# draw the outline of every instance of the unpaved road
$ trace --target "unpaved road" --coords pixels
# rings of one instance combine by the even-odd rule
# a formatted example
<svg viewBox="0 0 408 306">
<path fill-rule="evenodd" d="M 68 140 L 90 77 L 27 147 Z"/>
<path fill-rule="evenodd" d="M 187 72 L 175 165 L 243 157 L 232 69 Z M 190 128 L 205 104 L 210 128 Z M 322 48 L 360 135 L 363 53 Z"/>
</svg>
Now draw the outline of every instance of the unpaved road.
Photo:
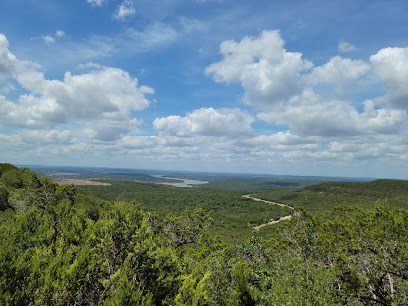
<svg viewBox="0 0 408 306">
<path fill-rule="evenodd" d="M 289 206 L 285 204 L 265 200 L 257 198 L 251 196 L 251 194 L 245 194 L 247 195 L 242 195 L 243 198 L 247 198 L 251 199 L 255 201 L 259 201 L 264 202 L 270 204 L 277 205 L 283 207 L 287 207 L 293 210 L 293 207 Z M 275 224 L 282 221 L 291 219 L 291 215 L 286 215 L 288 216 L 281 217 L 281 218 L 277 220 L 273 220 L 267 223 L 261 224 L 257 226 L 253 227 L 253 228 L 258 230 L 263 227 L 269 225 Z"/>
</svg>

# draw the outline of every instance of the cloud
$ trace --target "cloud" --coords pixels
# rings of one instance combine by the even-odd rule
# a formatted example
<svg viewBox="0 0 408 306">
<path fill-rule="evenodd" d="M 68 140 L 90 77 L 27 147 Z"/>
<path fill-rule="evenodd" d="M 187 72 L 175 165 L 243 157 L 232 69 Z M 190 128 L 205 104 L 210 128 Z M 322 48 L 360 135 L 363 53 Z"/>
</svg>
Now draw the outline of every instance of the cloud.
<svg viewBox="0 0 408 306">
<path fill-rule="evenodd" d="M 171 116 L 163 118 L 158 118 L 154 120 L 153 125 L 154 129 L 159 132 L 159 135 L 171 135 L 183 137 L 200 136 L 213 136 L 217 137 L 224 136 L 235 137 L 253 135 L 254 133 L 250 125 L 254 122 L 254 118 L 248 114 L 238 109 L 230 109 L 224 108 L 220 109 L 206 108 L 202 108 L 187 114 L 185 117 L 175 116 Z"/>
<path fill-rule="evenodd" d="M 161 52 L 171 45 L 181 42 L 185 42 L 189 38 L 193 39 L 206 27 L 203 23 L 197 20 L 183 17 L 167 23 L 157 21 L 147 24 L 143 29 L 128 27 L 125 28 L 115 35 L 102 36 L 98 35 L 91 36 L 80 42 L 68 41 L 63 47 L 54 49 L 53 52 L 57 52 L 55 58 L 64 58 L 67 64 L 76 65 L 80 62 L 96 61 L 100 59 L 104 60 L 108 57 L 130 58 L 138 54 L 152 52 L 157 53 Z M 59 38 L 55 36 L 57 43 Z M 64 37 L 68 37 L 67 33 Z"/>
<path fill-rule="evenodd" d="M 212 143 L 207 140 L 208 137 L 203 136 L 187 137 L 181 137 L 169 135 L 165 135 L 161 134 L 157 139 L 161 147 L 164 148 L 168 147 L 173 148 L 187 148 L 190 150 L 194 147 L 198 147 L 205 148 L 206 145 L 211 145 Z"/>
<path fill-rule="evenodd" d="M 304 78 L 308 84 L 314 85 L 324 83 L 328 83 L 335 84 L 338 86 L 344 85 L 346 83 L 359 78 L 366 74 L 371 69 L 370 65 L 360 60 L 353 60 L 346 58 L 346 59 L 336 56 L 331 58 L 329 62 L 321 66 L 315 67 L 310 74 L 304 76 Z"/>
<path fill-rule="evenodd" d="M 43 129 L 49 129 L 61 123 L 66 122 L 66 115 L 62 106 L 58 105 L 54 99 L 50 98 L 39 98 L 31 94 L 29 95 L 21 95 L 16 103 L 9 101 L 4 96 L 0 96 L 0 119 L 3 124 L 12 125 L 26 128 Z"/>
<path fill-rule="evenodd" d="M 87 3 L 91 4 L 93 6 L 101 6 L 104 2 L 106 0 L 87 0 Z"/>
<path fill-rule="evenodd" d="M 71 144 L 75 142 L 75 138 L 73 140 L 71 131 L 67 130 L 62 131 L 54 130 L 45 131 L 33 130 L 24 129 L 19 131 L 18 135 L 21 141 L 22 142 L 28 144 L 40 144 L 44 145 L 51 144 Z"/>
<path fill-rule="evenodd" d="M 307 74 L 312 65 L 309 61 L 302 59 L 302 54 L 286 51 L 283 47 L 284 43 L 280 36 L 278 31 L 263 31 L 259 37 L 246 37 L 239 42 L 231 41 L 224 41 L 221 45 L 221 52 L 224 57 L 221 61 L 210 65 L 206 68 L 205 73 L 212 76 L 216 82 L 241 83 L 245 90 L 245 100 L 263 111 L 256 116 L 270 124 L 287 126 L 290 133 L 304 137 L 312 136 L 327 137 L 349 137 L 361 135 L 389 134 L 398 133 L 401 126 L 406 119 L 405 111 L 377 108 L 378 99 L 368 100 L 361 104 L 365 109 L 360 113 L 351 103 L 315 94 L 313 87 L 320 84 L 329 84 L 335 86 L 337 92 L 343 94 L 348 92 L 352 83 L 369 74 L 373 66 L 388 88 L 394 95 L 389 94 L 385 97 L 398 98 L 403 97 L 408 106 L 408 86 L 399 86 L 407 84 L 408 72 L 398 73 L 397 62 L 407 64 L 398 67 L 408 67 L 408 57 L 403 50 L 386 51 L 387 64 L 382 69 L 381 64 L 384 60 L 379 54 L 371 57 L 371 65 L 361 60 L 354 60 L 337 56 L 333 57 L 324 65 L 317 67 Z M 350 45 L 342 43 L 343 50 L 351 49 Z"/>
<path fill-rule="evenodd" d="M 306 90 L 300 95 L 292 98 L 288 104 L 283 104 L 276 111 L 270 112 L 259 113 L 257 117 L 269 123 L 272 123 L 289 126 L 291 132 L 297 135 L 304 136 L 345 137 L 360 135 L 390 134 L 398 132 L 399 125 L 407 119 L 405 111 L 381 109 L 375 109 L 373 101 L 366 101 L 364 104 L 364 112 L 358 113 L 354 107 L 350 104 L 342 101 L 334 100 L 325 100 L 320 96 L 314 93 L 310 90 Z"/>
<path fill-rule="evenodd" d="M 47 128 L 66 123 L 70 120 L 86 120 L 89 130 L 94 131 L 88 135 L 101 140 L 113 140 L 125 133 L 130 131 L 128 125 L 123 126 L 122 122 L 129 119 L 132 111 L 141 111 L 149 106 L 149 102 L 144 95 L 155 92 L 150 88 L 143 86 L 139 87 L 137 79 L 133 78 L 126 72 L 120 69 L 108 67 L 102 67 L 87 73 L 73 76 L 69 71 L 65 75 L 63 81 L 54 80 L 50 81 L 44 79 L 42 73 L 36 72 L 29 72 L 19 75 L 17 79 L 22 86 L 41 96 L 27 95 L 20 96 L 18 104 L 11 103 L 5 104 L 9 106 L 8 115 L 13 114 L 14 124 L 35 128 Z"/>
<path fill-rule="evenodd" d="M 0 149 L 2 157 L 10 159 L 18 155 L 43 156 L 60 162 L 74 157 L 76 162 L 103 162 L 108 158 L 129 163 L 139 159 L 142 163 L 133 165 L 148 167 L 198 165 L 205 170 L 227 170 L 225 163 L 234 164 L 241 171 L 254 171 L 275 172 L 281 169 L 292 171 L 297 164 L 300 170 L 310 166 L 311 172 L 324 166 L 338 166 L 342 171 L 345 164 L 353 166 L 365 163 L 394 161 L 394 165 L 408 159 L 407 115 L 404 109 L 408 76 L 403 69 L 407 65 L 406 48 L 385 48 L 371 57 L 370 63 L 336 56 L 316 68 L 299 53 L 286 51 L 278 31 L 265 31 L 257 37 L 247 37 L 238 42 L 228 41 L 221 45 L 223 59 L 208 66 L 205 72 L 219 82 L 242 84 L 246 92 L 245 99 L 258 114 L 256 118 L 272 125 L 268 127 L 262 122 L 257 122 L 251 113 L 235 108 L 200 108 L 179 116 L 164 115 L 152 123 L 133 118 L 135 111 L 141 111 L 149 107 L 148 94 L 154 93 L 153 89 L 139 84 L 136 78 L 122 69 L 91 64 L 81 66 L 79 72 L 67 72 L 58 79 L 48 79 L 42 68 L 35 64 L 19 60 L 10 52 L 6 37 L 0 34 L 0 77 L 8 79 L 0 84 Z M 201 30 L 202 23 L 182 18 L 172 23 L 153 23 L 141 30 L 130 29 L 115 37 L 96 37 L 89 56 L 111 55 L 123 49 L 133 53 L 157 51 Z M 361 102 L 360 97 L 366 95 L 367 88 L 348 101 L 334 98 L 325 85 L 336 86 L 348 91 L 355 82 L 365 86 L 375 73 L 384 84 L 386 95 Z M 52 37 L 56 39 L 65 36 L 57 31 Z M 147 132 L 149 136 L 142 134 L 141 125 Z M 152 126 L 154 131 L 147 130 Z"/>
<path fill-rule="evenodd" d="M 346 155 L 348 160 L 356 160 L 361 161 L 363 160 L 370 161 L 374 159 L 379 160 L 402 160 L 406 158 L 406 153 L 408 150 L 408 145 L 406 141 L 406 135 L 374 135 L 367 137 L 357 137 L 349 139 L 345 141 L 333 141 L 327 144 L 327 148 L 328 152 Z"/>
<path fill-rule="evenodd" d="M 66 36 L 66 34 L 65 32 L 61 30 L 57 30 L 54 34 L 51 34 L 43 35 L 31 38 L 32 40 L 41 39 L 47 44 L 50 45 L 54 44 L 57 40 L 62 38 Z"/>
<path fill-rule="evenodd" d="M 125 0 L 119 5 L 116 11 L 113 16 L 115 20 L 124 20 L 126 17 L 134 15 L 136 12 L 136 11 L 132 2 L 128 0 Z"/>
<path fill-rule="evenodd" d="M 379 103 L 385 103 L 395 108 L 406 109 L 408 105 L 408 48 L 385 48 L 370 57 L 370 61 L 373 67 L 375 72 L 383 82 L 384 86 L 387 91 L 386 96 L 376 99 Z"/>
<path fill-rule="evenodd" d="M 15 90 L 15 86 L 14 85 L 10 83 L 6 83 L 5 85 L 0 88 L 0 95 L 1 93 L 6 94 L 14 90 Z"/>
<path fill-rule="evenodd" d="M 16 80 L 22 88 L 29 93 L 20 95 L 16 101 L 10 101 L 4 96 L 0 96 L 0 119 L 3 124 L 35 129 L 48 129 L 75 121 L 87 126 L 88 134 L 100 140 L 113 140 L 128 132 L 133 131 L 135 126 L 139 125 L 141 121 L 130 119 L 132 111 L 140 111 L 146 109 L 150 103 L 144 96 L 155 92 L 152 88 L 138 84 L 138 80 L 125 71 L 118 68 L 108 67 L 92 64 L 84 66 L 88 71 L 82 74 L 73 75 L 69 72 L 65 73 L 63 80 L 47 80 L 42 72 L 34 69 L 32 63 L 19 61 L 15 56 L 8 51 L 8 44 L 5 36 L 0 35 L 0 70 Z"/>
<path fill-rule="evenodd" d="M 180 30 L 178 31 L 182 34 L 186 34 L 198 31 L 202 31 L 206 29 L 207 29 L 208 24 L 205 23 L 199 20 L 181 16 L 182 17 L 178 17 L 176 22 L 174 26 Z"/>
<path fill-rule="evenodd" d="M 160 22 L 156 22 L 149 24 L 142 30 L 137 30 L 133 28 L 128 28 L 121 33 L 113 37 L 97 36 L 91 38 L 84 43 L 77 44 L 72 47 L 76 52 L 71 52 L 63 55 L 76 60 L 93 60 L 97 58 L 115 55 L 119 53 L 124 54 L 130 54 L 152 52 L 156 52 L 166 48 L 191 31 L 196 31 L 199 27 L 199 23 L 192 27 L 188 27 L 188 22 L 185 22 L 172 25 Z"/>
<path fill-rule="evenodd" d="M 204 24 L 198 20 L 184 17 L 180 17 L 176 21 L 172 23 L 154 22 L 148 25 L 141 31 L 129 27 L 125 32 L 113 39 L 112 43 L 122 49 L 132 50 L 130 52 L 143 52 L 156 51 L 168 46 L 189 35 L 194 35 L 205 28 Z"/>
<path fill-rule="evenodd" d="M 338 52 L 342 53 L 354 51 L 356 50 L 356 47 L 353 45 L 345 41 L 340 41 L 338 45 Z"/>
<path fill-rule="evenodd" d="M 42 150 L 46 153 L 50 153 L 49 151 L 56 147 L 72 147 L 78 144 L 78 140 L 72 137 L 71 131 L 65 130 L 61 131 L 57 130 L 42 131 L 26 129 L 22 129 L 15 133 L 10 135 L 0 134 L 0 152 L 4 153 L 4 156 L 13 155 L 21 155 L 21 152 L 32 154 L 36 151 Z"/>
<path fill-rule="evenodd" d="M 52 36 L 48 35 L 43 35 L 45 36 L 41 36 L 41 37 L 45 43 L 50 44 L 51 44 L 55 43 L 55 39 Z"/>
<path fill-rule="evenodd" d="M 245 148 L 253 154 L 267 154 L 267 153 L 284 151 L 293 150 L 301 150 L 306 151 L 319 149 L 323 140 L 321 137 L 311 136 L 301 136 L 292 134 L 290 131 L 281 131 L 274 134 L 268 135 L 258 135 L 254 137 L 247 137 L 238 139 L 231 144 L 238 148 Z"/>
<path fill-rule="evenodd" d="M 129 132 L 129 128 L 126 126 L 118 122 L 112 122 L 108 121 L 107 123 L 102 122 L 98 122 L 91 124 L 89 124 L 90 128 L 85 129 L 84 132 L 89 138 L 101 141 L 111 141 L 118 140 Z"/>
<path fill-rule="evenodd" d="M 76 118 L 100 118 L 122 120 L 128 117 L 131 111 L 139 111 L 148 107 L 149 102 L 143 95 L 149 93 L 154 93 L 153 89 L 143 86 L 138 88 L 138 80 L 130 76 L 128 72 L 122 70 L 117 68 L 107 67 L 94 68 L 94 69 L 87 73 L 76 75 L 66 72 L 63 81 L 53 80 L 50 81 L 45 79 L 43 73 L 30 71 L 18 75 L 17 80 L 23 87 L 37 94 L 41 95 L 41 99 L 49 99 L 54 100 L 56 104 L 62 106 L 65 111 Z"/>
<path fill-rule="evenodd" d="M 135 118 L 128 120 L 114 120 L 106 119 L 88 120 L 86 123 L 86 128 L 84 131 L 88 138 L 100 141 L 113 141 L 118 140 L 124 137 L 130 133 L 138 133 L 138 128 L 143 122 L 143 120 L 138 120 Z"/>
<path fill-rule="evenodd" d="M 67 34 L 65 32 L 61 30 L 57 30 L 55 34 L 56 37 L 63 37 Z"/>
<path fill-rule="evenodd" d="M 18 62 L 16 57 L 8 50 L 9 43 L 7 39 L 4 35 L 0 33 L 0 74 L 10 75 L 15 73 Z"/>
<path fill-rule="evenodd" d="M 300 72 L 311 68 L 312 64 L 308 61 L 302 59 L 302 54 L 295 52 L 287 52 L 284 48 L 284 42 L 280 36 L 279 31 L 263 31 L 259 37 L 245 37 L 240 42 L 230 41 L 225 41 L 221 43 L 220 50 L 224 58 L 219 62 L 210 64 L 205 70 L 205 73 L 212 76 L 216 82 L 237 83 L 241 83 L 246 91 L 245 96 L 245 101 L 249 104 L 272 104 L 295 95 L 302 91 L 299 82 Z"/>
<path fill-rule="evenodd" d="M 147 26 L 142 33 L 141 32 L 131 28 L 126 30 L 126 31 L 122 37 L 123 40 L 128 41 L 132 44 L 133 48 L 139 52 L 144 52 L 166 46 L 170 44 L 175 41 L 178 37 L 178 33 L 176 29 L 169 25 L 157 22 Z"/>
<path fill-rule="evenodd" d="M 135 149 L 140 149 L 153 148 L 158 146 L 158 141 L 156 136 L 126 136 L 122 138 L 118 141 L 118 145 L 121 147 L 134 150 Z"/>
</svg>

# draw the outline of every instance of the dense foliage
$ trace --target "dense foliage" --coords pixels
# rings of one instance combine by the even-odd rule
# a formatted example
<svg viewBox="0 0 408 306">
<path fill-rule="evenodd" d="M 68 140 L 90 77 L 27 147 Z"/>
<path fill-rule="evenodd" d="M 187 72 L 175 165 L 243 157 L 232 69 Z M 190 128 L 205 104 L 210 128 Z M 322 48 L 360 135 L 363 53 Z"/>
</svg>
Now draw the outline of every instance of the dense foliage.
<svg viewBox="0 0 408 306">
<path fill-rule="evenodd" d="M 106 200 L 113 201 L 118 199 L 129 202 L 134 201 L 141 204 L 142 208 L 151 212 L 157 212 L 163 217 L 170 213 L 180 213 L 186 209 L 192 209 L 199 204 L 201 208 L 214 219 L 214 224 L 209 231 L 213 234 L 220 234 L 222 238 L 227 244 L 232 245 L 243 242 L 250 238 L 254 234 L 253 227 L 260 224 L 291 214 L 291 210 L 287 208 L 255 201 L 241 197 L 242 191 L 225 190 L 214 188 L 180 188 L 164 185 L 128 182 L 108 181 L 113 185 L 107 186 L 78 186 L 79 190 L 83 191 L 87 194 L 96 194 Z M 262 236 L 262 232 L 257 234 Z"/>
<path fill-rule="evenodd" d="M 320 217 L 314 217 L 300 207 L 295 209 L 290 220 L 280 227 L 278 236 L 267 240 L 252 238 L 243 244 L 227 247 L 218 236 L 207 233 L 214 221 L 199 207 L 164 216 L 144 211 L 140 205 L 123 201 L 110 202 L 91 195 L 80 194 L 73 185 L 62 187 L 30 171 L 3 164 L 0 168 L 2 211 L 0 215 L 0 305 L 9 305 L 241 305 L 314 305 L 359 304 L 408 305 L 408 211 L 381 206 L 368 210 L 347 206 L 340 206 Z"/>
<path fill-rule="evenodd" d="M 274 190 L 259 192 L 254 195 L 257 197 L 266 200 L 279 202 L 292 206 L 296 205 L 304 207 L 307 211 L 314 215 L 322 216 L 326 212 L 340 205 L 351 205 L 366 209 L 374 209 L 377 204 L 384 204 L 388 205 L 392 208 L 401 208 L 408 209 L 408 181 L 398 180 L 388 180 L 383 179 L 369 182 L 328 182 L 306 187 L 302 189 Z"/>
</svg>

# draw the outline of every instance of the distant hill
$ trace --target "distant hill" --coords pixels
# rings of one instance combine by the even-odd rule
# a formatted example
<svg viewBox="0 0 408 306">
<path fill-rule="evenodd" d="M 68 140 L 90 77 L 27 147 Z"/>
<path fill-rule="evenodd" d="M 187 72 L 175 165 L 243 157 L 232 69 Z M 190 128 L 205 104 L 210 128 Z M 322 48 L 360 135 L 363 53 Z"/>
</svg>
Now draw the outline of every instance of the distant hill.
<svg viewBox="0 0 408 306">
<path fill-rule="evenodd" d="M 310 176 L 279 175 L 261 174 L 235 173 L 220 173 L 181 171 L 142 169 L 130 169 L 99 167 L 77 167 L 24 165 L 41 176 L 46 176 L 55 181 L 63 179 L 91 179 L 121 181 L 136 181 L 148 183 L 157 182 L 178 182 L 167 178 L 174 178 L 192 180 L 207 181 L 208 183 L 196 187 L 205 188 L 217 188 L 231 190 L 246 190 L 248 191 L 258 189 L 258 191 L 263 189 L 268 190 L 272 188 L 276 190 L 294 187 L 300 188 L 325 182 L 336 181 L 342 181 L 346 182 L 355 181 L 370 181 L 374 178 L 363 178 Z"/>
<path fill-rule="evenodd" d="M 279 202 L 293 206 L 301 206 L 310 212 L 315 215 L 321 215 L 325 212 L 339 205 L 347 205 L 358 206 L 364 209 L 370 209 L 374 208 L 376 204 L 385 204 L 395 209 L 400 208 L 408 208 L 408 181 L 400 180 L 381 179 L 368 182 L 327 182 L 316 185 L 308 186 L 303 189 L 293 190 L 267 191 L 257 193 L 255 196 L 262 199 Z"/>
</svg>

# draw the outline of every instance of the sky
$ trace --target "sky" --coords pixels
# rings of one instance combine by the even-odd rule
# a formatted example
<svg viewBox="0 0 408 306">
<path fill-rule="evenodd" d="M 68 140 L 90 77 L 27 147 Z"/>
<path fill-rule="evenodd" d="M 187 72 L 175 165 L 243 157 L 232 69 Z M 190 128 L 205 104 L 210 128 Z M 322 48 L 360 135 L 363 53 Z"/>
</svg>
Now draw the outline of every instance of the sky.
<svg viewBox="0 0 408 306">
<path fill-rule="evenodd" d="M 90 166 L 153 169 L 319 176 L 394 178 L 408 179 L 408 2 L 404 0 L 332 0 L 243 1 L 237 0 L 0 0 L 0 162 L 32 165 Z"/>
</svg>

